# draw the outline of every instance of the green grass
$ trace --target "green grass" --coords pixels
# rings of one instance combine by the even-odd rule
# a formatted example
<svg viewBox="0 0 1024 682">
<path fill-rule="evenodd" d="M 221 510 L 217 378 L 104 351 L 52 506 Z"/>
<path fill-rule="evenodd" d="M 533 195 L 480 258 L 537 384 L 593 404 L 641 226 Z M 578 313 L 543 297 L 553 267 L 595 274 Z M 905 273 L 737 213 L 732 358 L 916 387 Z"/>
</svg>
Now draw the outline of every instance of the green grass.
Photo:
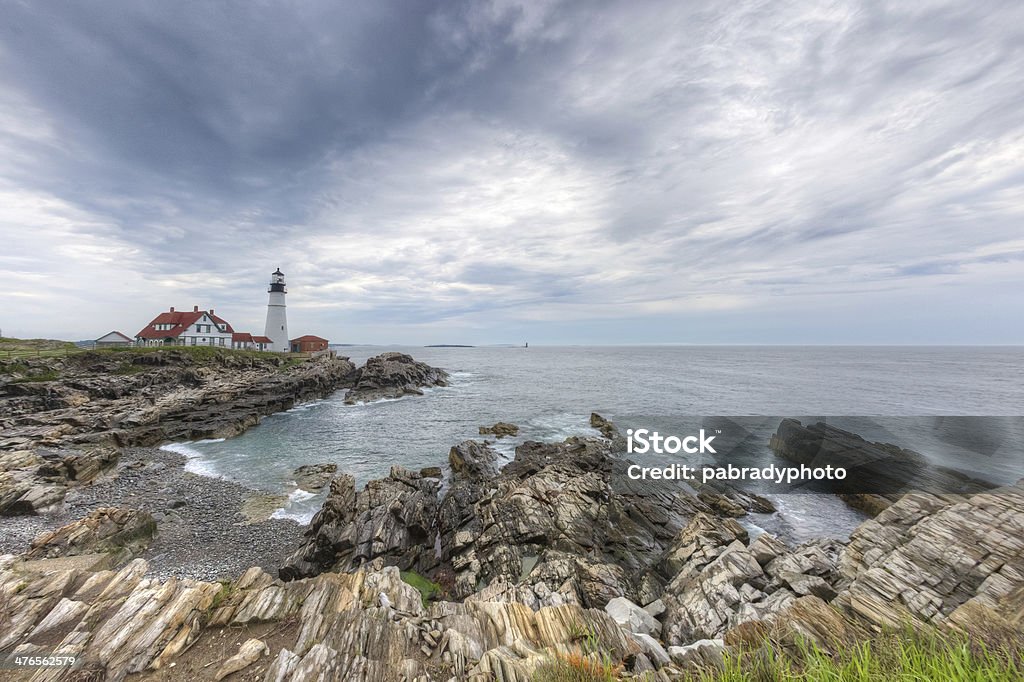
<svg viewBox="0 0 1024 682">
<path fill-rule="evenodd" d="M 830 653 L 816 646 L 799 643 L 794 651 L 784 655 L 767 643 L 758 649 L 726 654 L 724 669 L 704 671 L 700 678 L 704 682 L 772 682 L 796 679 L 812 682 L 908 682 L 912 680 L 938 680 L 972 682 L 1007 682 L 1011 680 L 1024 680 L 1024 664 L 1019 646 L 1008 644 L 986 644 L 979 640 L 957 635 L 924 634 L 906 632 L 883 634 Z"/>
<path fill-rule="evenodd" d="M 0 374 L 24 374 L 30 371 L 31 368 L 27 365 L 21 362 L 8 363 L 0 364 Z"/>
<path fill-rule="evenodd" d="M 542 664 L 535 672 L 532 679 L 536 682 L 614 682 L 621 679 L 619 666 L 612 666 L 609 662 L 579 653 L 574 653 L 567 655 L 558 654 L 549 662 Z"/>
<path fill-rule="evenodd" d="M 48 339 L 19 339 L 8 337 L 0 337 L 0 360 L 22 358 L 47 357 L 58 357 L 81 352 L 81 349 L 70 342 Z"/>
<path fill-rule="evenodd" d="M 11 384 L 18 383 L 46 382 L 56 380 L 60 378 L 60 372 L 53 370 L 46 370 L 39 373 L 19 377 L 11 380 Z"/>
<path fill-rule="evenodd" d="M 142 347 L 117 347 L 93 349 L 86 352 L 101 354 L 130 354 L 139 355 L 164 351 L 184 352 L 198 359 L 213 359 L 226 356 L 235 357 L 268 358 L 266 359 L 287 357 L 279 353 L 267 351 L 239 350 L 216 346 L 195 346 L 166 345 L 162 346 Z"/>
<path fill-rule="evenodd" d="M 420 592 L 424 607 L 427 607 L 429 601 L 439 596 L 441 592 L 441 586 L 437 583 L 433 582 L 417 573 L 413 571 L 402 571 L 400 574 L 402 580 L 415 588 Z"/>
<path fill-rule="evenodd" d="M 994 637 L 986 644 L 981 634 L 971 637 L 957 634 L 924 633 L 908 631 L 879 634 L 851 645 L 839 647 L 833 652 L 802 642 L 787 647 L 769 639 L 754 647 L 729 649 L 723 666 L 700 670 L 687 670 L 684 678 L 704 682 L 783 682 L 794 680 L 805 682 L 927 682 L 935 680 L 946 682 L 1007 682 L 1024 680 L 1024 649 L 1018 634 L 1014 638 Z M 611 682 L 622 679 L 622 664 L 613 664 L 607 653 L 601 654 L 594 637 L 585 637 L 571 654 L 559 653 L 539 667 L 532 678 L 536 682 Z"/>
</svg>

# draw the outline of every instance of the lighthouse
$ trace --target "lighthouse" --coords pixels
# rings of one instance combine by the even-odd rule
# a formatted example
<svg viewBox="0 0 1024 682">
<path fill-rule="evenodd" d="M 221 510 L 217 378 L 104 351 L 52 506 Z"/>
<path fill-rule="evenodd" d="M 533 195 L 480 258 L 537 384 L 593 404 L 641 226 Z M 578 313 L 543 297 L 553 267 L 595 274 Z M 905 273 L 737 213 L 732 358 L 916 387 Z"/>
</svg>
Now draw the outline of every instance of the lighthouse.
<svg viewBox="0 0 1024 682">
<path fill-rule="evenodd" d="M 265 331 L 264 335 L 272 340 L 272 345 L 268 350 L 283 352 L 288 352 L 290 347 L 287 326 L 285 296 L 286 292 L 284 275 L 278 267 L 272 274 L 268 291 L 269 295 Z"/>
</svg>

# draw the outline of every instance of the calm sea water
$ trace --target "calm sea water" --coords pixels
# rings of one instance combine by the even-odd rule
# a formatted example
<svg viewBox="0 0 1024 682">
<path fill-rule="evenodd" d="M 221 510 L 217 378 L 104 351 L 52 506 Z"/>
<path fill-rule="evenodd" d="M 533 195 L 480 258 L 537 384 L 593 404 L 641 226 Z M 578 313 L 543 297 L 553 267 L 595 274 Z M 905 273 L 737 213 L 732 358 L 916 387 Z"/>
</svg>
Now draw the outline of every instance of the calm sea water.
<svg viewBox="0 0 1024 682">
<path fill-rule="evenodd" d="M 682 434 L 695 422 L 692 415 L 837 415 L 828 420 L 871 439 L 897 443 L 950 465 L 980 449 L 986 453 L 984 468 L 991 480 L 1010 483 L 1024 475 L 1020 465 L 1024 433 L 1024 348 L 850 347 L 683 347 L 384 348 L 352 347 L 339 350 L 357 363 L 386 350 L 401 350 L 452 373 L 452 386 L 427 390 L 424 396 L 352 406 L 342 404 L 343 392 L 264 419 L 257 427 L 234 439 L 175 444 L 166 447 L 189 456 L 188 468 L 195 472 L 235 480 L 267 491 L 292 493 L 279 515 L 308 521 L 323 499 L 294 489 L 292 471 L 303 463 L 334 462 L 362 482 L 386 475 L 393 463 L 415 469 L 446 464 L 449 447 L 463 440 L 478 437 L 478 427 L 501 420 L 518 424 L 522 430 L 518 439 L 499 441 L 499 449 L 510 456 L 515 445 L 524 440 L 560 440 L 575 434 L 594 434 L 587 422 L 593 410 L 625 426 L 657 428 Z M 796 541 L 823 535 L 845 537 L 863 518 L 827 495 L 775 495 L 778 514 L 750 518 L 751 529 L 764 528 Z M 764 420 L 765 438 L 752 456 L 772 459 L 766 440 L 778 421 Z M 967 423 L 943 421 L 943 415 L 986 415 L 1000 418 Z M 873 418 L 854 418 L 841 415 L 869 415 Z"/>
</svg>

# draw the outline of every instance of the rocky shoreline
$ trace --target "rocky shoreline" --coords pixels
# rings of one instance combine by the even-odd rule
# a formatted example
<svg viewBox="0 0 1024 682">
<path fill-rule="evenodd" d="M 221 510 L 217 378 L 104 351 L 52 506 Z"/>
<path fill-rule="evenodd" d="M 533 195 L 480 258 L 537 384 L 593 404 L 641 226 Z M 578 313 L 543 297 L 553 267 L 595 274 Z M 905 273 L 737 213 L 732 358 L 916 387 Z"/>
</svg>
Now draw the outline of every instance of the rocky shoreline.
<svg viewBox="0 0 1024 682">
<path fill-rule="evenodd" d="M 598 656 L 614 662 L 621 679 L 674 680 L 714 668 L 729 650 L 763 646 L 767 636 L 780 647 L 807 640 L 834 652 L 887 628 L 938 629 L 972 634 L 996 630 L 1020 636 L 1024 591 L 1024 483 L 967 495 L 908 493 L 856 529 L 848 543 L 820 539 L 793 547 L 766 533 L 753 539 L 733 518 L 758 502 L 732 489 L 665 495 L 662 489 L 617 480 L 624 462 L 614 454 L 614 426 L 594 418 L 606 438 L 571 438 L 561 443 L 523 443 L 505 466 L 487 442 L 468 441 L 451 448 L 452 479 L 443 491 L 436 470 L 410 471 L 398 467 L 358 492 L 347 474 L 333 478 L 329 496 L 297 549 L 273 572 L 255 565 L 228 583 L 186 578 L 148 579 L 154 568 L 138 557 L 114 572 L 112 538 L 137 537 L 145 521 L 132 512 L 105 508 L 37 542 L 29 555 L 0 557 L 0 591 L 5 597 L 0 650 L 23 655 L 75 654 L 77 671 L 118 681 L 135 672 L 159 679 L 219 679 L 234 674 L 262 680 L 529 680 L 558 656 Z"/>
<path fill-rule="evenodd" d="M 611 661 L 619 679 L 674 680 L 715 668 L 729 651 L 810 641 L 831 652 L 851 646 L 872 633 L 894 628 L 1021 634 L 1024 624 L 1024 483 L 995 489 L 924 466 L 915 452 L 908 456 L 921 480 L 962 483 L 960 493 L 895 491 L 879 498 L 880 514 L 860 525 L 847 542 L 819 539 L 793 546 L 767 533 L 753 537 L 735 518 L 771 509 L 770 501 L 729 486 L 672 488 L 626 477 L 621 435 L 610 421 L 593 414 L 594 435 L 554 443 L 522 442 L 509 463 L 486 441 L 464 441 L 450 449 L 448 481 L 435 466 L 415 472 L 399 467 L 357 491 L 352 477 L 325 465 L 304 466 L 296 477 L 310 489 L 329 483 L 327 499 L 309 526 L 258 517 L 274 507 L 243 486 L 187 473 L 175 452 L 123 446 L 168 434 L 221 435 L 257 422 L 260 411 L 346 386 L 352 401 L 399 397 L 447 380 L 445 374 L 400 354 L 386 354 L 358 371 L 339 358 L 297 367 L 251 366 L 221 382 L 178 358 L 121 396 L 103 397 L 104 383 L 73 376 L 46 390 L 7 392 L 14 418 L 0 422 L 0 505 L 14 520 L 0 555 L 0 655 L 75 656 L 74 667 L 16 671 L 14 679 L 158 679 L 500 680 L 525 682 L 556 660 Z M 886 464 L 902 454 L 896 447 L 786 420 L 771 445 L 796 462 L 822 455 Z M 197 376 L 203 379 L 187 398 L 173 384 Z M 502 423 L 481 430 L 495 437 L 513 432 L 514 425 Z M 91 399 L 73 407 L 75 391 L 88 391 Z M 101 420 L 93 400 L 115 415 Z"/>
<path fill-rule="evenodd" d="M 358 369 L 347 359 L 328 354 L 302 361 L 272 354 L 175 348 L 138 351 L 86 352 L 71 356 L 0 362 L 0 522 L 5 530 L 0 539 L 0 553 L 21 554 L 38 534 L 56 529 L 102 507 L 133 509 L 152 515 L 160 531 L 140 556 L 148 561 L 148 576 L 230 580 L 254 565 L 275 571 L 299 541 L 302 526 L 291 520 L 267 518 L 280 504 L 280 497 L 220 479 L 196 475 L 184 470 L 185 456 L 150 446 L 169 441 L 233 436 L 258 423 L 260 418 L 344 388 L 361 400 L 371 389 L 405 391 L 446 381 L 447 374 L 399 353 L 385 353 Z M 329 481 L 335 469 L 314 465 L 297 470 L 297 479 L 306 490 L 319 489 Z"/>
<path fill-rule="evenodd" d="M 297 547 L 303 527 L 291 519 L 249 519 L 241 512 L 247 500 L 258 500 L 268 494 L 229 481 L 190 473 L 184 467 L 186 459 L 183 455 L 155 448 L 133 448 L 122 452 L 117 470 L 87 486 L 78 487 L 69 492 L 60 511 L 39 515 L 7 517 L 1 520 L 4 532 L 0 539 L 0 554 L 19 554 L 25 551 L 36 536 L 82 518 L 95 509 L 109 507 L 138 510 L 151 514 L 160 529 L 155 538 L 139 556 L 148 562 L 147 577 L 166 579 L 172 577 L 212 581 L 233 579 L 254 565 L 273 572 Z"/>
</svg>

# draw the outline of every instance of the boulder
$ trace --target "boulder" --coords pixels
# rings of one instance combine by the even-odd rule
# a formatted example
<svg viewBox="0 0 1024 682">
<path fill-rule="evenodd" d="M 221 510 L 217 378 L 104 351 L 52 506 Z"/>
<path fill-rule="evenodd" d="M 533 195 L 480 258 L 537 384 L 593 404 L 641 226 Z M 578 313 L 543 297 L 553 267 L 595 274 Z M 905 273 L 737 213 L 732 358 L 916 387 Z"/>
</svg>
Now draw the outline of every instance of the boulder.
<svg viewBox="0 0 1024 682">
<path fill-rule="evenodd" d="M 500 455 L 487 444 L 471 440 L 467 440 L 452 447 L 449 453 L 449 463 L 453 473 L 458 477 L 462 477 L 472 480 L 477 480 L 496 475 L 499 469 L 498 462 Z"/>
<path fill-rule="evenodd" d="M 706 670 L 712 668 L 724 666 L 725 644 L 723 639 L 702 639 L 685 646 L 670 646 L 667 650 L 673 662 L 685 668 L 693 668 L 697 670 Z"/>
<path fill-rule="evenodd" d="M 336 474 L 338 468 L 336 463 L 323 463 L 319 464 L 302 465 L 296 468 L 293 473 L 297 486 L 302 490 L 309 492 L 317 492 L 324 488 Z"/>
<path fill-rule="evenodd" d="M 241 645 L 238 653 L 226 660 L 214 673 L 214 680 L 218 681 L 232 674 L 248 667 L 270 652 L 269 648 L 262 640 L 251 638 Z"/>
<path fill-rule="evenodd" d="M 90 512 L 86 517 L 52 531 L 44 532 L 35 538 L 25 556 L 32 559 L 50 558 L 100 553 L 113 553 L 124 559 L 139 555 L 151 542 L 156 532 L 156 522 L 148 512 L 118 508 L 101 508 Z"/>
<path fill-rule="evenodd" d="M 420 395 L 424 387 L 447 386 L 449 377 L 445 371 L 414 360 L 411 356 L 397 352 L 388 352 L 371 358 L 355 373 L 353 386 L 347 393 L 344 400 L 346 404 L 398 398 L 407 395 Z"/>
<path fill-rule="evenodd" d="M 888 443 L 870 442 L 857 435 L 823 422 L 806 425 L 795 419 L 784 419 L 771 437 L 769 445 L 778 455 L 795 463 L 818 467 L 830 466 L 845 468 L 846 478 L 813 482 L 814 490 L 839 494 L 848 504 L 878 512 L 886 505 L 878 497 L 894 501 L 910 491 L 938 494 L 969 494 L 995 488 L 990 482 L 973 478 L 955 469 L 934 465 L 920 453 Z"/>
<path fill-rule="evenodd" d="M 344 474 L 332 480 L 328 497 L 320 511 L 315 515 L 305 533 L 306 540 L 279 571 L 282 579 L 290 580 L 331 570 L 351 570 L 379 558 L 384 565 L 395 565 L 403 570 L 416 569 L 423 572 L 437 563 L 433 553 L 425 550 L 432 547 L 432 533 L 437 506 L 438 481 L 394 465 L 388 478 L 371 481 L 357 494 L 354 489 L 354 480 L 350 475 Z"/>
<path fill-rule="evenodd" d="M 657 634 L 661 629 L 661 624 L 656 618 L 640 607 L 624 597 L 615 597 L 608 601 L 604 609 L 614 621 L 629 632 L 647 634 Z"/>
<path fill-rule="evenodd" d="M 479 427 L 479 435 L 493 435 L 497 438 L 516 436 L 520 430 L 517 425 L 505 422 L 498 422 L 491 426 L 483 426 Z"/>
</svg>

